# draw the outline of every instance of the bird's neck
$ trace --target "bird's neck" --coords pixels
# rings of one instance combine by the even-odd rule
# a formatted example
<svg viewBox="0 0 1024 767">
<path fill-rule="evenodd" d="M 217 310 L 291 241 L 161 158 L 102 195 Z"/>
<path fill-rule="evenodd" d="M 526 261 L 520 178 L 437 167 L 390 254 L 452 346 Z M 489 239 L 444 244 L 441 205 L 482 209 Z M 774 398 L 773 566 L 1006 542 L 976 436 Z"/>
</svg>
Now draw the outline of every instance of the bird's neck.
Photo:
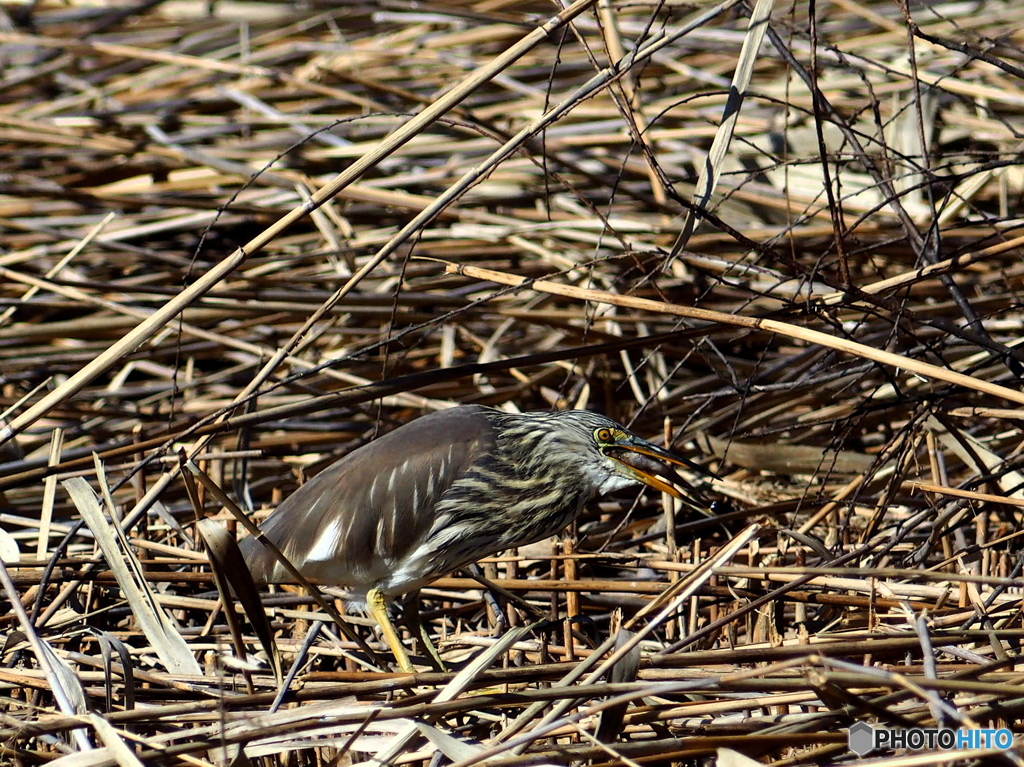
<svg viewBox="0 0 1024 767">
<path fill-rule="evenodd" d="M 566 502 L 580 507 L 595 496 L 624 485 L 617 484 L 612 488 L 605 488 L 610 479 L 606 466 L 585 450 L 567 441 L 561 431 L 542 418 L 535 416 L 526 417 L 501 414 L 506 420 L 497 429 L 499 443 L 497 453 L 509 469 L 524 480 L 531 478 L 537 485 L 550 484 L 565 488 Z"/>
</svg>

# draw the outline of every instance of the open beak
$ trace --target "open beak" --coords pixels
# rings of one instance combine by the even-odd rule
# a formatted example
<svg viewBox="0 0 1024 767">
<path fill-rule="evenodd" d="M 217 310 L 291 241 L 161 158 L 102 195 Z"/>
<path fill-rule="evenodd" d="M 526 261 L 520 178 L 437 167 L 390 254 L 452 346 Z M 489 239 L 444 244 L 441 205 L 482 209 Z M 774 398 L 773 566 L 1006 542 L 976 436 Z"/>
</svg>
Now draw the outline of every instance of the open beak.
<svg viewBox="0 0 1024 767">
<path fill-rule="evenodd" d="M 707 510 L 707 503 L 701 499 L 695 488 L 668 465 L 684 466 L 704 475 L 715 476 L 705 468 L 685 458 L 638 438 L 630 438 L 604 448 L 605 455 L 622 465 L 626 473 L 642 483 L 702 510 Z M 696 498 L 685 495 L 677 486 L 685 487 L 695 494 Z"/>
</svg>

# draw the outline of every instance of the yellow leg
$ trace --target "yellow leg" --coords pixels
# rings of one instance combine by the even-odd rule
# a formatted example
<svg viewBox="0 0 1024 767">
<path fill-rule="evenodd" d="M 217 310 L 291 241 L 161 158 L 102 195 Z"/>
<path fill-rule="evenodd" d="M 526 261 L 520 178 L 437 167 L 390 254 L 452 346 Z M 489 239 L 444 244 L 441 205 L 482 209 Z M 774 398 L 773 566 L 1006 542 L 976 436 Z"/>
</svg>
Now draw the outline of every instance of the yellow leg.
<svg viewBox="0 0 1024 767">
<path fill-rule="evenodd" d="M 407 653 L 389 617 L 384 594 L 379 589 L 373 588 L 367 592 L 367 600 L 368 608 L 372 616 L 377 622 L 381 629 L 385 640 L 395 657 L 400 669 L 404 672 L 415 673 Z"/>
</svg>

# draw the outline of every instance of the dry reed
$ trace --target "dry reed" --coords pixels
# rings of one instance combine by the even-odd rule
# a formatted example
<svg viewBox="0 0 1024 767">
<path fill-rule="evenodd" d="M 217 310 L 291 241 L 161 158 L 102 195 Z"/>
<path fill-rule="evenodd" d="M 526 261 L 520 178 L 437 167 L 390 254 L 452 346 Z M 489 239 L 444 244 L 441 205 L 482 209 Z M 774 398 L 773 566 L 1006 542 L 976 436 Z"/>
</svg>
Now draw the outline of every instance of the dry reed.
<svg viewBox="0 0 1024 767">
<path fill-rule="evenodd" d="M 0 761 L 20 765 L 200 765 L 247 758 L 258 764 L 685 764 L 716 756 L 727 767 L 757 762 L 786 767 L 853 761 L 845 730 L 852 725 L 1020 728 L 1023 536 L 1021 238 L 1024 10 L 1011 0 L 919 4 L 837 1 L 828 4 L 466 0 L 419 3 L 174 2 L 117 5 L 46 2 L 2 6 L 0 117 L 0 579 L 4 601 Z M 495 596 L 459 572 L 424 591 L 424 615 L 451 671 L 382 672 L 309 596 L 285 589 L 264 598 L 286 679 L 276 677 L 257 628 L 226 618 L 192 507 L 234 534 L 237 523 L 207 487 L 181 475 L 182 454 L 257 520 L 326 463 L 424 411 L 473 402 L 520 409 L 596 408 L 714 468 L 718 518 L 693 518 L 667 499 L 626 492 L 594 505 L 564 537 L 484 561 Z M 1018 754 L 875 752 L 877 764 L 1020 762 Z M 365 619 L 348 617 L 360 639 L 381 648 Z"/>
</svg>

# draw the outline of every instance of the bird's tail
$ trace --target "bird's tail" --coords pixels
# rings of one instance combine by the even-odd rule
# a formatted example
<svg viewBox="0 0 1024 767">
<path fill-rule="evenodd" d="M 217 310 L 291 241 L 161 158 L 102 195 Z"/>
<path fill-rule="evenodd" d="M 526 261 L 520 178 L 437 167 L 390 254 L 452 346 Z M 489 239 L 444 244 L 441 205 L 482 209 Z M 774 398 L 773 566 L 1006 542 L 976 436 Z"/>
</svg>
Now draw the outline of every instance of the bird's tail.
<svg viewBox="0 0 1024 767">
<path fill-rule="evenodd" d="M 260 585 L 275 582 L 275 572 L 278 568 L 276 560 L 269 550 L 260 542 L 256 536 L 250 536 L 239 542 L 239 548 L 256 584 Z"/>
</svg>

